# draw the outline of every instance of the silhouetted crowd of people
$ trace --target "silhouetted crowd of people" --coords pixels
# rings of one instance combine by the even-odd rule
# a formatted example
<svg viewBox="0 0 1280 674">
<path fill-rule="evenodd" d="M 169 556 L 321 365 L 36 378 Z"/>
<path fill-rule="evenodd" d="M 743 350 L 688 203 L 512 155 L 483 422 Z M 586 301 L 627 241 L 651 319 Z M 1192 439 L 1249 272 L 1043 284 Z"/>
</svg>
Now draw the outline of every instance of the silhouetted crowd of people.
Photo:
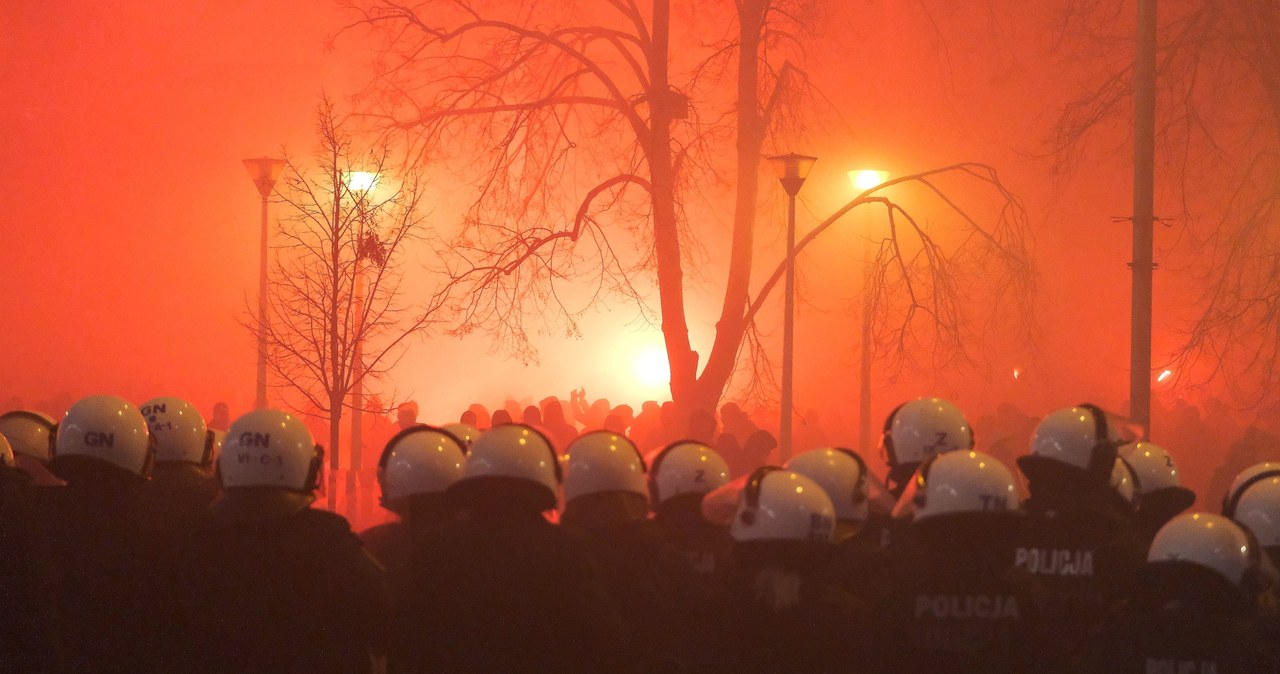
<svg viewBox="0 0 1280 674">
<path fill-rule="evenodd" d="M 328 460 L 302 417 L 266 408 L 231 419 L 224 405 L 208 421 L 186 400 L 164 396 L 137 405 L 116 396 L 93 396 L 70 403 L 57 420 L 34 409 L 0 413 L 0 672 L 1280 672 L 1280 571 L 1280 445 L 1261 429 L 1247 430 L 1212 478 L 1222 503 L 1197 500 L 1170 449 L 1136 437 L 1122 420 L 1089 403 L 1065 407 L 1034 420 L 1007 406 L 982 422 L 988 441 L 950 401 L 930 396 L 904 402 L 887 415 L 875 458 L 808 438 L 789 455 L 736 404 L 686 413 L 673 405 L 611 406 L 578 390 L 568 399 L 490 411 L 476 404 L 441 427 L 419 423 L 417 405 L 404 404 L 374 457 L 380 504 L 393 519 L 357 533 L 343 516 L 314 507 Z"/>
</svg>

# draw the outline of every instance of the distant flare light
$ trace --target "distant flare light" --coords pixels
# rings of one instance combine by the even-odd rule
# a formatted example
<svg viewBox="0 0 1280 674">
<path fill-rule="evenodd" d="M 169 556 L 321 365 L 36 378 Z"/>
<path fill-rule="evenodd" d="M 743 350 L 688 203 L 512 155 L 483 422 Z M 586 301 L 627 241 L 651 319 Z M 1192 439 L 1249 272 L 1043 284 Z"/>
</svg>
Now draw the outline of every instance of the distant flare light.
<svg viewBox="0 0 1280 674">
<path fill-rule="evenodd" d="M 857 192 L 861 193 L 876 187 L 888 181 L 889 177 L 889 172 L 881 170 L 861 169 L 863 170 L 849 170 L 847 174 L 851 184 Z"/>
<path fill-rule="evenodd" d="M 344 174 L 343 179 L 348 189 L 354 192 L 367 192 L 377 187 L 380 176 L 377 172 L 363 171 L 351 171 Z"/>
<path fill-rule="evenodd" d="M 1016 380 L 1020 379 L 1021 372 L 1020 368 L 1014 368 L 1012 374 L 1014 379 Z"/>
<path fill-rule="evenodd" d="M 1160 373 L 1157 378 L 1157 381 L 1162 383 L 1169 379 L 1173 374 L 1171 370 L 1166 369 Z"/>
<path fill-rule="evenodd" d="M 633 369 L 636 378 L 640 384 L 646 387 L 656 387 L 670 384 L 670 368 L 665 349 L 661 346 L 651 346 L 645 348 L 638 353 L 634 360 Z"/>
</svg>

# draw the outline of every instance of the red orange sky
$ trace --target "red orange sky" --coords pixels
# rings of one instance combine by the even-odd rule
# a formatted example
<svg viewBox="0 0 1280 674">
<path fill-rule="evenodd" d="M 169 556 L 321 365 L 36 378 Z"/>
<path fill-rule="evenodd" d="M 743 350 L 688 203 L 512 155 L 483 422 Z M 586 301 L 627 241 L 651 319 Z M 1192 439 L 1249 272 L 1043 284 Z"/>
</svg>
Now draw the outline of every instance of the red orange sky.
<svg viewBox="0 0 1280 674">
<path fill-rule="evenodd" d="M 0 44 L 0 175 L 8 197 L 0 215 L 0 318 L 0 400 L 17 396 L 29 405 L 65 391 L 74 396 L 111 391 L 140 401 L 158 395 L 185 395 L 206 411 L 219 399 L 242 411 L 253 401 L 253 342 L 238 320 L 255 295 L 257 266 L 257 196 L 239 160 L 309 146 L 314 105 L 321 91 L 340 99 L 360 84 L 367 52 L 352 38 L 327 51 L 324 42 L 342 20 L 326 3 L 297 0 L 269 3 L 234 0 L 177 2 L 64 0 L 47 3 L 3 3 L 0 18 L 7 32 Z M 1043 54 L 1037 16 L 1009 16 L 990 43 L 975 38 L 991 18 L 958 10 L 933 18 L 947 23 L 946 40 L 928 24 L 916 3 L 858 2 L 814 49 L 814 76 L 847 119 L 822 148 L 802 148 L 821 158 L 804 196 L 801 229 L 839 204 L 844 170 L 870 165 L 900 173 L 969 159 L 994 164 L 1029 205 L 1043 280 L 1041 307 L 1045 330 L 1042 357 L 1015 386 L 1008 373 L 996 372 L 992 380 L 950 381 L 943 392 L 986 412 L 1002 399 L 1016 398 L 1031 414 L 1092 397 L 1115 408 L 1126 396 L 1128 341 L 1128 231 L 1109 219 L 1130 211 L 1128 157 L 1123 148 L 1055 192 L 1042 161 L 1028 158 L 1076 84 Z M 421 400 L 429 420 L 448 420 L 472 398 L 494 405 L 503 391 L 534 398 L 586 385 L 589 394 L 652 397 L 614 381 L 612 356 L 557 339 L 542 339 L 544 366 L 527 368 L 491 356 L 483 336 L 465 340 L 430 339 L 414 345 L 392 381 L 395 392 Z M 800 406 L 852 405 L 854 352 L 850 344 L 825 352 L 833 332 L 851 331 L 845 305 L 817 300 L 801 308 Z M 652 339 L 629 328 L 634 311 L 598 314 L 586 323 L 585 343 Z M 883 391 L 876 406 L 887 409 L 901 397 L 930 393 L 936 382 L 912 380 Z M 1157 357 L 1172 344 L 1174 323 L 1157 318 Z M 821 269 L 808 275 L 808 292 L 821 296 Z M 693 325 L 696 334 L 715 320 L 711 312 Z M 457 214 L 443 203 L 433 210 L 440 219 Z M 1162 299 L 1158 311 L 1183 304 Z"/>
</svg>

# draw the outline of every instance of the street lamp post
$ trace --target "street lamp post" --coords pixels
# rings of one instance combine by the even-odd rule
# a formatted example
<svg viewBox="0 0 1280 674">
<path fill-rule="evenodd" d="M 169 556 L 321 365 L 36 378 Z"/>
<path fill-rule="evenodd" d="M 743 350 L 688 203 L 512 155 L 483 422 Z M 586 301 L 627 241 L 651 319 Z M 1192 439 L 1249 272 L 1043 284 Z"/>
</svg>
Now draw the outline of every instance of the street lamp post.
<svg viewBox="0 0 1280 674">
<path fill-rule="evenodd" d="M 355 492 L 353 478 L 362 467 L 363 381 L 363 362 L 362 343 L 364 303 L 363 270 L 362 263 L 368 252 L 366 237 L 370 235 L 366 230 L 367 224 L 366 202 L 369 192 L 375 188 L 380 177 L 377 172 L 353 171 L 344 174 L 344 185 L 356 198 L 358 232 L 356 238 L 356 251 L 353 273 L 353 348 L 351 402 L 352 407 L 351 422 L 351 477 L 348 481 L 348 494 Z"/>
<path fill-rule="evenodd" d="M 796 197 L 817 158 L 793 153 L 768 157 L 782 186 L 788 195 L 784 305 L 783 351 L 781 394 L 781 410 L 779 447 L 782 460 L 790 458 L 792 450 L 794 328 L 795 262 L 795 213 Z"/>
<path fill-rule="evenodd" d="M 261 196 L 260 269 L 258 300 L 257 357 L 255 409 L 267 408 L 266 383 L 267 347 L 267 311 L 266 307 L 268 264 L 268 210 L 269 198 L 280 176 L 285 162 L 275 158 L 262 157 L 242 160 L 244 165 Z"/>
<path fill-rule="evenodd" d="M 871 238 L 869 234 L 864 236 L 863 253 L 864 269 L 862 295 L 862 326 L 861 333 L 859 415 L 860 449 L 862 456 L 869 456 L 872 449 L 871 390 L 871 376 L 873 352 L 872 345 L 872 316 L 871 305 L 872 299 L 873 265 Z M 856 193 L 860 194 L 881 184 L 888 180 L 889 172 L 878 170 L 850 170 L 847 174 Z"/>
<path fill-rule="evenodd" d="M 363 260 L 370 255 L 370 242 L 374 235 L 367 231 L 367 212 L 366 205 L 369 192 L 376 188 L 380 176 L 377 172 L 354 171 L 343 174 L 345 186 L 356 197 L 357 219 L 356 251 L 353 272 L 353 347 L 351 401 L 351 459 L 346 488 L 349 507 L 356 518 L 360 516 L 361 506 L 357 486 L 362 465 L 363 441 L 363 334 L 364 295 Z"/>
</svg>

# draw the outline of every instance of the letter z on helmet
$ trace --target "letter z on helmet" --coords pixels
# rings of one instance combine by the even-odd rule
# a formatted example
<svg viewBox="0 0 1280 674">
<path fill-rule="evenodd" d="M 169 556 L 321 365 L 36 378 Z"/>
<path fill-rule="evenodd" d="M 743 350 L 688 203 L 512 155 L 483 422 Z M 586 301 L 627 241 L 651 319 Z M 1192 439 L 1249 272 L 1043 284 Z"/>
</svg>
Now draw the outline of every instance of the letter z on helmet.
<svg viewBox="0 0 1280 674">
<path fill-rule="evenodd" d="M 670 444 L 655 454 L 649 462 L 649 483 L 652 503 L 656 506 L 678 495 L 687 493 L 706 494 L 728 483 L 730 478 L 728 464 L 715 450 L 703 443 L 691 440 L 682 440 Z"/>
<path fill-rule="evenodd" d="M 241 416 L 230 426 L 217 464 L 219 478 L 224 489 L 256 487 L 273 487 L 309 494 L 318 488 L 323 464 L 323 449 L 314 443 L 310 433 L 302 421 L 283 411 L 272 409 L 259 409 Z"/>
<path fill-rule="evenodd" d="M 971 427 L 958 407 L 943 398 L 929 397 L 907 402 L 895 409 L 886 420 L 882 442 L 890 466 L 921 463 L 929 457 L 958 449 L 970 449 L 975 445 Z"/>
</svg>

